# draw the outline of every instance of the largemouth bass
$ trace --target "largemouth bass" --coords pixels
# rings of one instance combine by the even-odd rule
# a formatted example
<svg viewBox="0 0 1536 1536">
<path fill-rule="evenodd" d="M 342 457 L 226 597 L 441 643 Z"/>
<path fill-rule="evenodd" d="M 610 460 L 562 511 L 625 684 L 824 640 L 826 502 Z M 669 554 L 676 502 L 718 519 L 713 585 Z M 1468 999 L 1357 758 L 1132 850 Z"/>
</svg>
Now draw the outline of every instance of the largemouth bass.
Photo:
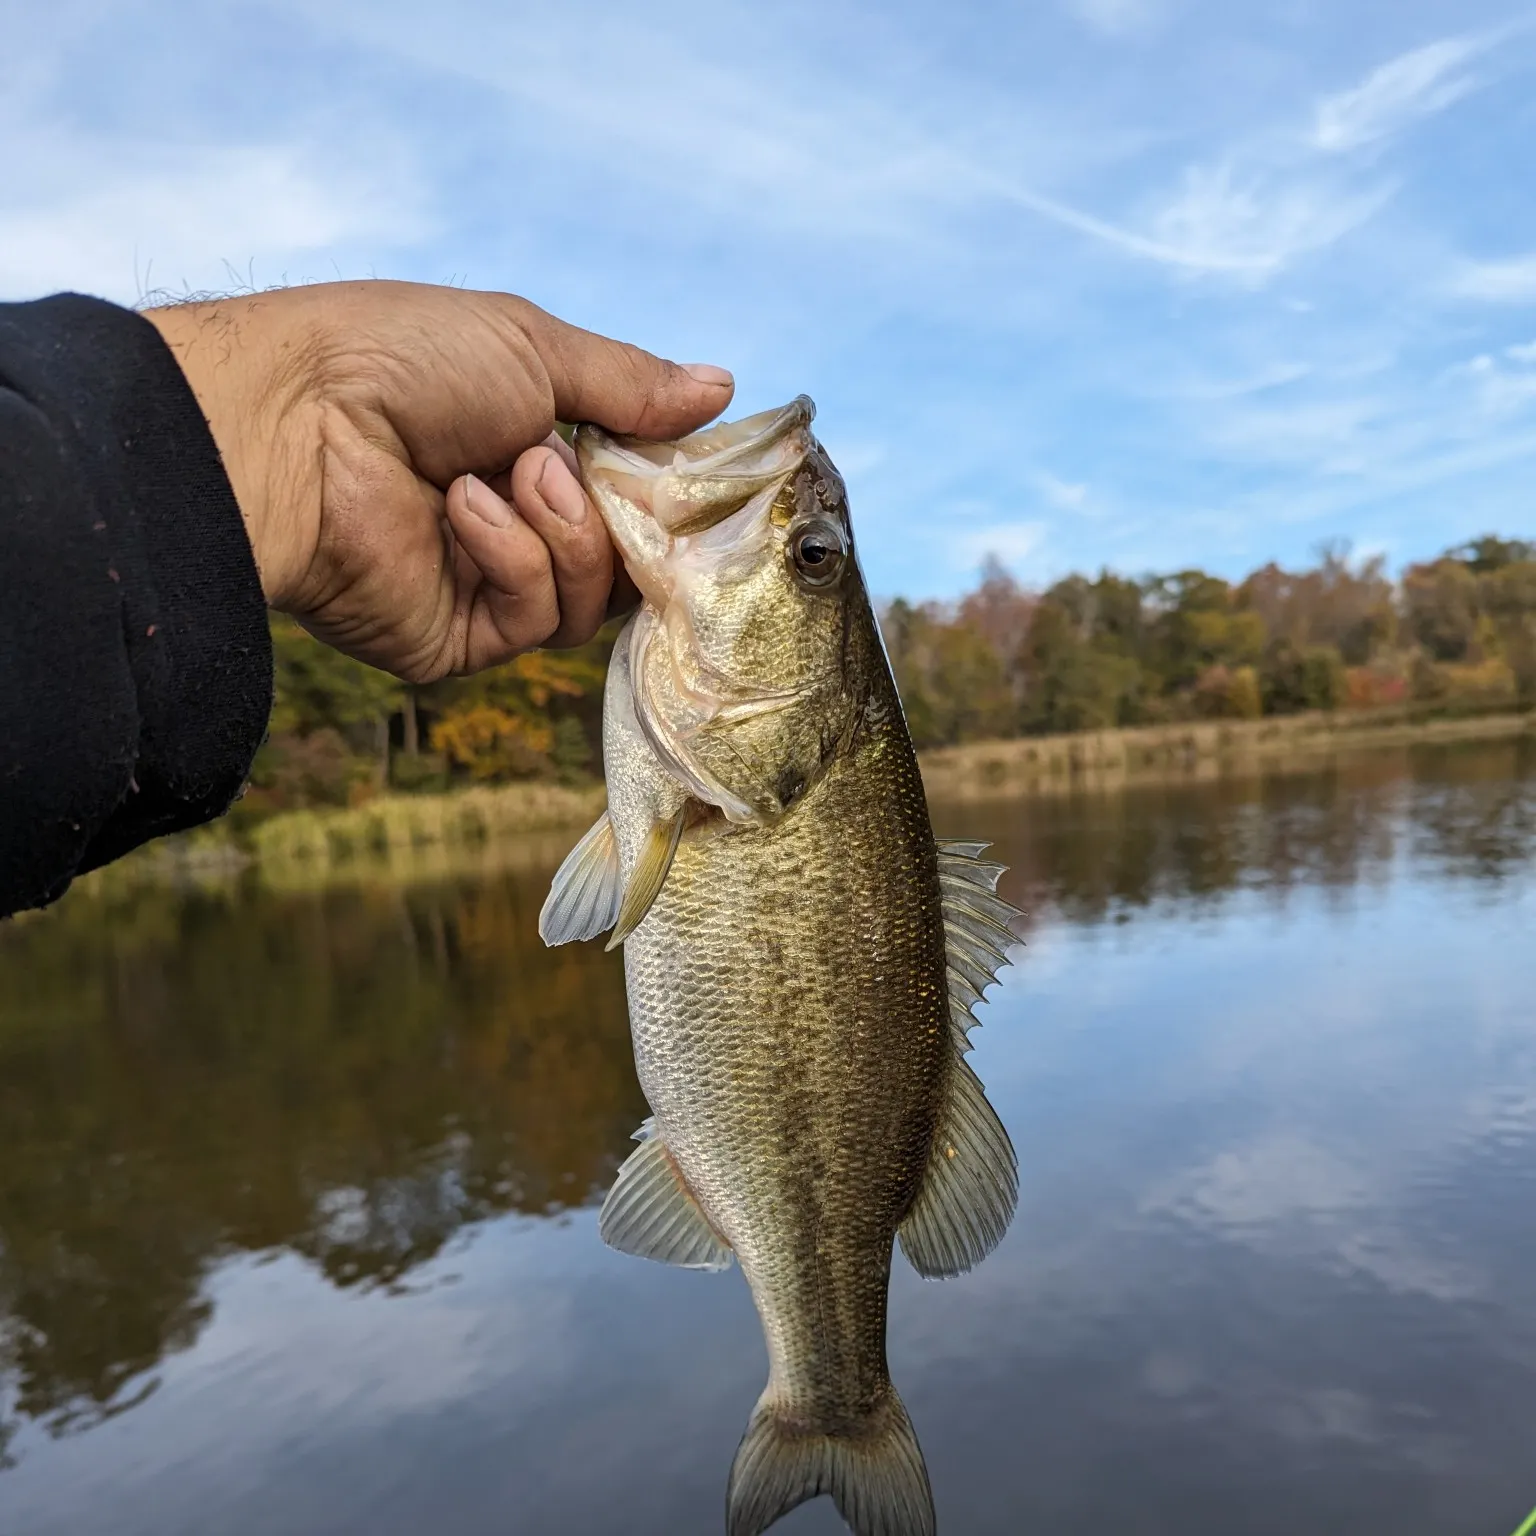
<svg viewBox="0 0 1536 1536">
<path fill-rule="evenodd" d="M 765 1331 L 770 1373 L 733 1463 L 726 1506 L 729 1536 L 756 1536 L 794 1506 L 825 1492 L 857 1536 L 929 1536 L 935 1521 L 927 1469 L 885 1359 L 887 1294 L 894 1241 L 923 1276 L 946 1277 L 971 1269 L 1000 1241 L 1017 1203 L 1012 1145 L 965 1059 L 973 1007 L 1005 961 L 1016 911 L 994 893 L 1001 867 L 979 861 L 984 844 L 934 841 L 916 759 L 855 552 L 844 483 L 810 430 L 814 407 L 804 396 L 787 407 L 661 445 L 578 428 L 574 442 L 582 479 L 645 597 L 614 650 L 605 692 L 604 753 L 610 807 L 558 870 L 539 928 L 549 944 L 610 934 L 622 945 L 637 1070 L 652 1112 L 600 1213 L 603 1239 L 628 1253 L 701 1269 L 741 1264 Z"/>
</svg>

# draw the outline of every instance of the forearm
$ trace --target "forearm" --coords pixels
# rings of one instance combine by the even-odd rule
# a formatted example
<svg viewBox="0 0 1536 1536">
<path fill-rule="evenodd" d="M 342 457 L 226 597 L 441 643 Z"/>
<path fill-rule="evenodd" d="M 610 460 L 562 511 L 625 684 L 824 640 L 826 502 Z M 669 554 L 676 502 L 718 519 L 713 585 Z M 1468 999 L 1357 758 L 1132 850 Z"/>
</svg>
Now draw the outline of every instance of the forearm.
<svg viewBox="0 0 1536 1536">
<path fill-rule="evenodd" d="M 271 659 L 261 587 L 234 495 L 201 412 L 171 353 L 146 320 L 98 301 L 64 295 L 30 305 L 0 305 L 0 915 L 54 899 L 74 877 L 161 833 L 196 825 L 219 814 L 238 792 L 265 727 L 271 692 Z"/>
</svg>

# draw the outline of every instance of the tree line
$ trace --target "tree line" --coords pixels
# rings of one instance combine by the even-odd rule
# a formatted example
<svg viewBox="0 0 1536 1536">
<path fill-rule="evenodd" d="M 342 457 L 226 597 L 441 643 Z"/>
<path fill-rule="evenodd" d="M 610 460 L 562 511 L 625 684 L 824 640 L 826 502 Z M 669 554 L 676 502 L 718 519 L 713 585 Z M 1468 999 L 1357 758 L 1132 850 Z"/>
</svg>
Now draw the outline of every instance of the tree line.
<svg viewBox="0 0 1536 1536">
<path fill-rule="evenodd" d="M 1290 572 L 1271 562 L 1235 584 L 1197 569 L 1133 580 L 1104 570 L 1096 577 L 1072 575 L 1037 593 L 1021 586 L 994 560 L 987 563 L 978 587 L 955 604 L 892 602 L 882 625 L 914 738 L 920 747 L 1013 736 L 1218 718 L 1243 719 L 1302 711 L 1412 704 L 1447 710 L 1514 708 L 1536 706 L 1536 543 L 1488 536 L 1389 578 L 1379 556 L 1354 563 L 1343 545 L 1324 546 L 1314 567 Z"/>
<path fill-rule="evenodd" d="M 1356 561 L 1342 544 L 1321 548 L 1315 565 L 1291 572 L 1271 562 L 1235 583 L 1197 569 L 1144 577 L 1071 575 L 1040 591 L 1020 585 L 994 558 L 986 561 L 976 588 L 954 603 L 891 601 L 881 623 L 914 738 L 919 748 L 1025 735 L 1204 719 L 1249 719 L 1304 710 L 1406 706 L 1445 712 L 1536 707 L 1536 542 L 1488 535 L 1389 577 L 1380 556 Z M 407 792 L 524 778 L 580 779 L 600 770 L 601 689 L 617 622 L 579 651 L 529 653 L 477 677 L 411 687 L 318 644 L 290 619 L 273 616 L 276 699 L 269 738 L 258 757 L 242 813 L 363 800 L 386 789 Z"/>
</svg>

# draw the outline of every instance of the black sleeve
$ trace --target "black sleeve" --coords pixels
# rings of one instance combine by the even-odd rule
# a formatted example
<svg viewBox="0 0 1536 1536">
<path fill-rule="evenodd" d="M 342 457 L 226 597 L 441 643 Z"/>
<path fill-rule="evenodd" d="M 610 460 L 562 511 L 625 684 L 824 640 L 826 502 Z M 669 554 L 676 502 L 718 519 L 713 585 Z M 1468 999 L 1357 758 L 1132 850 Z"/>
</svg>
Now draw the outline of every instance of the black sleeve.
<svg viewBox="0 0 1536 1536">
<path fill-rule="evenodd" d="M 263 735 L 271 703 L 272 659 L 260 583 L 242 519 L 207 423 L 172 353 L 148 320 L 102 301 L 66 294 L 31 303 L 0 305 L 0 916 L 57 899 L 72 878 L 160 834 L 197 825 L 220 814 L 237 795 Z"/>
</svg>

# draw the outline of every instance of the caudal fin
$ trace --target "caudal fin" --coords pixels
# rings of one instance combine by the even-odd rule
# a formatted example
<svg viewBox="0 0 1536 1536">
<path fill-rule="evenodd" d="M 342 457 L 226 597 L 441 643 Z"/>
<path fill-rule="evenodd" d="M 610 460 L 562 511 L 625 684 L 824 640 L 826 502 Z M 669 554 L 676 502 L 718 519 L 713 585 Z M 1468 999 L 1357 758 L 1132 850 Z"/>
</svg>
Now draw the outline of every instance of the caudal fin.
<svg viewBox="0 0 1536 1536">
<path fill-rule="evenodd" d="M 829 1494 L 854 1536 L 934 1536 L 935 1516 L 927 1471 L 910 1420 L 893 1387 L 879 1406 L 862 1424 L 839 1434 L 824 1434 L 794 1426 L 767 1401 L 760 1401 L 737 1452 L 730 1475 L 727 1522 L 728 1536 L 758 1536 L 788 1511 L 821 1494 Z"/>
</svg>

